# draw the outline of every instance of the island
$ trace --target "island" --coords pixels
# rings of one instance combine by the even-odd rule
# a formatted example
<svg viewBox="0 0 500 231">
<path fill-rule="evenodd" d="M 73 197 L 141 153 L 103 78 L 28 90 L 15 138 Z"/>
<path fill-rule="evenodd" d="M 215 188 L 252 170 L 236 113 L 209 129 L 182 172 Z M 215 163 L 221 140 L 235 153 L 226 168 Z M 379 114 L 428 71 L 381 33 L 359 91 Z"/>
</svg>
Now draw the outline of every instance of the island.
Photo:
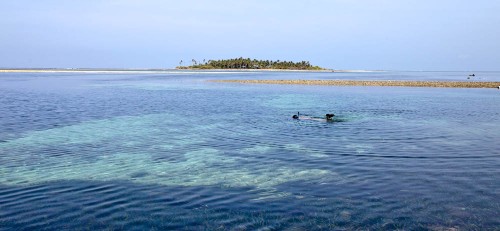
<svg viewBox="0 0 500 231">
<path fill-rule="evenodd" d="M 241 58 L 228 59 L 203 61 L 199 62 L 193 59 L 191 61 L 193 65 L 187 66 L 182 66 L 183 62 L 182 60 L 178 63 L 181 65 L 175 68 L 180 69 L 228 69 L 249 70 L 256 69 L 279 70 L 302 70 L 319 71 L 328 70 L 318 66 L 311 65 L 309 61 L 304 61 L 296 62 L 275 60 L 277 61 L 269 60 L 261 60 L 239 57 Z"/>
</svg>

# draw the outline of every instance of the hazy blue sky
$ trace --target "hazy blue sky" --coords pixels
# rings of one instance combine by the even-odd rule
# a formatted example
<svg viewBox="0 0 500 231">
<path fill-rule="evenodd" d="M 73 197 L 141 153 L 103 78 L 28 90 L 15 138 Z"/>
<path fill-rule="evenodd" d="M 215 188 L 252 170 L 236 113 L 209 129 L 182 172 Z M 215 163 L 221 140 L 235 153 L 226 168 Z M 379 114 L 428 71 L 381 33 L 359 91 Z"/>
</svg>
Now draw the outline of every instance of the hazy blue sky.
<svg viewBox="0 0 500 231">
<path fill-rule="evenodd" d="M 214 0 L 210 1 L 180 0 L 172 1 L 164 0 L 83 0 L 79 1 L 47 0 L 0 0 L 0 67 L 100 67 L 133 68 L 167 68 L 177 66 L 180 61 L 242 57 L 293 61 L 308 60 L 317 65 L 338 69 L 432 70 L 500 70 L 500 1 L 492 0 L 315 0 L 308 1 L 280 0 Z"/>
</svg>

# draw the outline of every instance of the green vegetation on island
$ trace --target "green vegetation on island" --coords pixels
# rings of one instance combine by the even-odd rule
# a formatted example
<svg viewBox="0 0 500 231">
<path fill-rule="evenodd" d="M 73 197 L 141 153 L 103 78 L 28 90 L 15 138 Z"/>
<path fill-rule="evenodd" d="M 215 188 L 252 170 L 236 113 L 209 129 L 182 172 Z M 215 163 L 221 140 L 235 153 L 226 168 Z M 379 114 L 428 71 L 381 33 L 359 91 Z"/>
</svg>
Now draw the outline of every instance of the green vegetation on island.
<svg viewBox="0 0 500 231">
<path fill-rule="evenodd" d="M 189 66 L 182 66 L 183 61 L 181 60 L 177 69 L 265 69 L 288 70 L 326 70 L 318 66 L 314 66 L 309 63 L 309 61 L 291 62 L 293 61 L 284 61 L 260 60 L 240 57 L 240 58 L 220 60 L 211 60 L 199 62 L 193 59 L 191 61 L 193 65 Z"/>
</svg>

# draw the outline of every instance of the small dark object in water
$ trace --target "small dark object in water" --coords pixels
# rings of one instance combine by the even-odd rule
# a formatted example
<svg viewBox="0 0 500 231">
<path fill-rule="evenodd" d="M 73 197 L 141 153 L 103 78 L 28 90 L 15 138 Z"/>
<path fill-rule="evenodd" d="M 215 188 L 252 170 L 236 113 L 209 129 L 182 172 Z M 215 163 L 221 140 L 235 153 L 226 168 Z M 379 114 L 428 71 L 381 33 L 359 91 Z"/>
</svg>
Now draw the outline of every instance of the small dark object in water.
<svg viewBox="0 0 500 231">
<path fill-rule="evenodd" d="M 138 172 L 132 173 L 130 177 L 134 179 L 137 178 L 139 178 L 144 177 L 149 175 L 149 173 L 147 172 L 142 171 Z"/>
<path fill-rule="evenodd" d="M 475 77 L 475 74 L 472 74 L 468 76 Z"/>
<path fill-rule="evenodd" d="M 326 114 L 325 116 L 326 120 L 333 120 L 333 117 L 336 115 L 332 114 Z"/>
<path fill-rule="evenodd" d="M 297 112 L 297 115 L 293 115 L 292 118 L 295 119 L 299 119 L 300 113 L 301 112 Z"/>
</svg>

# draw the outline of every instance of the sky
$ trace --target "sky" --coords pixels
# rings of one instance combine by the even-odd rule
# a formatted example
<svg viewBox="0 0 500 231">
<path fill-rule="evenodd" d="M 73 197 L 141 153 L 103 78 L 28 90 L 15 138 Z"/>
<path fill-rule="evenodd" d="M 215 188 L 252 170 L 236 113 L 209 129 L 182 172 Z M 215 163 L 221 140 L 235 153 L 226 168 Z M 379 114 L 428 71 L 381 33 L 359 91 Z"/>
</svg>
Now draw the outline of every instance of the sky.
<svg viewBox="0 0 500 231">
<path fill-rule="evenodd" d="M 275 0 L 248 0 L 244 1 L 228 0 L 76 0 L 72 1 L 54 0 L 1 0 L 0 5 L 0 68 L 174 68 L 183 60 L 185 65 L 190 64 L 192 59 L 198 60 L 221 59 L 242 57 L 256 59 L 299 61 L 305 60 L 322 67 L 336 69 L 458 71 L 500 71 L 500 1 L 494 0 Z"/>
</svg>

